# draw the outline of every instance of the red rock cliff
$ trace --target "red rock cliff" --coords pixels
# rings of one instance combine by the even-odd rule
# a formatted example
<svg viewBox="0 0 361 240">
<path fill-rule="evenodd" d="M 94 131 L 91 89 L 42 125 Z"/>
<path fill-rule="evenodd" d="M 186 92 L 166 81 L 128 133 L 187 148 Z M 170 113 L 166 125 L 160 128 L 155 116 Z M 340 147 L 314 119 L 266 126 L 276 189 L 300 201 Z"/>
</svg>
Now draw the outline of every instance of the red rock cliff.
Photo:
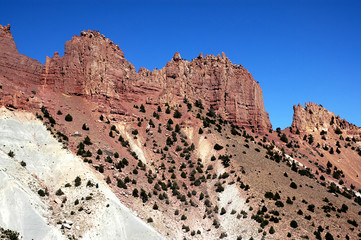
<svg viewBox="0 0 361 240">
<path fill-rule="evenodd" d="M 17 49 L 10 32 L 10 26 L 0 27 L 0 78 L 2 89 L 0 89 L 1 105 L 9 104 L 20 106 L 27 106 L 38 90 L 53 91 L 64 93 L 70 95 L 81 95 L 92 101 L 96 101 L 99 106 L 98 110 L 106 113 L 117 114 L 125 113 L 126 109 L 122 105 L 126 102 L 146 101 L 150 103 L 167 103 L 175 105 L 186 98 L 192 102 L 200 99 L 207 108 L 212 106 L 215 111 L 223 117 L 240 126 L 250 127 L 258 131 L 266 131 L 272 127 L 264 107 L 262 91 L 259 85 L 248 71 L 240 65 L 235 65 L 223 54 L 217 57 L 212 55 L 205 56 L 201 55 L 191 61 L 182 60 L 180 54 L 176 53 L 173 58 L 163 69 L 151 71 L 141 68 L 137 74 L 134 66 L 125 59 L 123 53 L 116 44 L 96 31 L 84 31 L 78 36 L 74 36 L 70 41 L 66 42 L 64 56 L 60 57 L 56 52 L 52 58 L 47 58 L 44 66 L 35 60 L 18 53 Z"/>
<path fill-rule="evenodd" d="M 291 127 L 293 132 L 297 132 L 297 128 L 301 132 L 313 132 L 330 131 L 334 132 L 338 128 L 345 133 L 351 137 L 354 137 L 358 140 L 360 140 L 361 134 L 361 129 L 355 125 L 350 123 L 324 108 L 322 105 L 315 104 L 310 102 L 305 104 L 305 107 L 299 104 L 299 105 L 293 107 L 294 111 L 292 126 Z"/>
<path fill-rule="evenodd" d="M 114 113 L 122 112 L 116 107 L 121 105 L 121 101 L 134 101 L 143 98 L 152 103 L 167 102 L 171 104 L 176 103 L 186 98 L 192 101 L 201 99 L 207 107 L 212 106 L 218 114 L 238 125 L 250 127 L 260 131 L 267 131 L 271 126 L 268 115 L 265 111 L 261 88 L 248 71 L 239 65 L 232 64 L 230 60 L 224 56 L 200 56 L 190 62 L 182 59 L 177 52 L 173 58 L 163 69 L 151 71 L 142 68 L 136 73 L 134 66 L 127 61 L 118 46 L 98 32 L 92 31 L 83 31 L 80 36 L 75 36 L 65 44 L 65 52 L 62 58 L 56 53 L 53 57 L 46 60 L 42 77 L 43 83 L 67 94 L 83 95 L 93 99 L 106 99 L 110 105 L 110 111 Z"/>
<path fill-rule="evenodd" d="M 29 101 L 30 96 L 36 92 L 37 87 L 40 83 L 40 76 L 42 69 L 42 64 L 37 61 L 19 53 L 10 31 L 10 25 L 4 26 L 4 27 L 0 25 L 0 105 L 10 105 L 22 108 L 27 106 Z"/>
<path fill-rule="evenodd" d="M 140 78 L 146 82 L 159 84 L 162 91 L 160 99 L 167 102 L 171 102 L 173 98 L 177 97 L 181 98 L 185 97 L 193 102 L 200 98 L 207 107 L 212 106 L 216 112 L 234 123 L 242 126 L 253 127 L 257 130 L 267 131 L 271 126 L 268 115 L 265 111 L 263 100 L 262 91 L 258 83 L 253 78 L 251 74 L 242 66 L 233 64 L 225 55 L 216 57 L 212 55 L 203 56 L 202 54 L 191 61 L 182 60 L 179 53 L 176 53 L 171 61 L 167 63 L 163 69 L 151 72 L 144 70 L 139 71 Z"/>
</svg>

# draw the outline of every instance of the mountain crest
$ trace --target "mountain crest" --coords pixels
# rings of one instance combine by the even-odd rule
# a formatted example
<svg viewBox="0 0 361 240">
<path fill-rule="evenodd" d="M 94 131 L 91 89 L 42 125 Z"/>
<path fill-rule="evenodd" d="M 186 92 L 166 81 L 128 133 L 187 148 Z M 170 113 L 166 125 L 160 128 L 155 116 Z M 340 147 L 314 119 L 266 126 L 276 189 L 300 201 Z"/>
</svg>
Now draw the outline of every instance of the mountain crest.
<svg viewBox="0 0 361 240">
<path fill-rule="evenodd" d="M 62 58 L 56 52 L 53 57 L 47 58 L 44 67 L 37 61 L 21 55 L 17 51 L 11 51 L 11 55 L 20 58 L 27 58 L 27 61 L 14 61 L 11 66 L 5 66 L 15 58 L 6 58 L 0 59 L 1 72 L 11 71 L 9 78 L 19 75 L 17 80 L 34 85 L 41 85 L 41 89 L 72 95 L 82 96 L 101 105 L 98 111 L 114 115 L 125 114 L 124 110 L 120 110 L 122 103 L 136 103 L 141 100 L 151 104 L 168 104 L 174 106 L 179 105 L 185 98 L 192 102 L 200 99 L 206 108 L 212 107 L 217 114 L 237 125 L 251 128 L 257 131 L 267 131 L 272 127 L 264 107 L 262 91 L 259 85 L 248 71 L 240 65 L 233 64 L 224 54 L 218 56 L 201 54 L 190 62 L 182 59 L 180 53 L 176 52 L 171 61 L 167 63 L 165 67 L 159 70 L 150 71 L 143 68 L 137 73 L 134 66 L 124 58 L 124 54 L 116 44 L 97 31 L 88 30 L 80 33 L 65 43 L 65 50 Z M 11 27 L 2 27 L 0 41 L 3 52 L 7 52 L 11 43 L 16 48 L 9 31 Z M 25 74 L 18 74 L 24 68 L 23 73 L 32 73 L 31 78 Z"/>
<path fill-rule="evenodd" d="M 361 133 L 361 129 L 355 125 L 346 121 L 345 119 L 341 119 L 340 117 L 329 111 L 321 105 L 310 102 L 305 104 L 304 108 L 301 104 L 293 106 L 294 112 L 292 125 L 291 127 L 292 131 L 296 132 L 297 130 L 301 132 L 322 132 L 320 131 L 329 132 L 338 132 L 342 131 L 349 135 L 351 135 L 357 139 L 360 139 Z"/>
</svg>

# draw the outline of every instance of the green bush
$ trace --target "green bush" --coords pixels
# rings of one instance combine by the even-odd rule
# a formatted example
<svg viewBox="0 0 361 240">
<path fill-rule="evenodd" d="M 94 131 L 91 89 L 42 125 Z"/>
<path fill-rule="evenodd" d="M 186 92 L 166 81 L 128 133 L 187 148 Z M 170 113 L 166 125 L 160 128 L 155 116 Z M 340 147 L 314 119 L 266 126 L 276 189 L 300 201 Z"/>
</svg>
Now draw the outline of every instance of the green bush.
<svg viewBox="0 0 361 240">
<path fill-rule="evenodd" d="M 288 140 L 286 135 L 285 134 L 282 134 L 281 138 L 280 136 L 280 140 L 286 143 L 288 143 Z"/>
<path fill-rule="evenodd" d="M 89 126 L 88 128 L 85 123 L 82 125 L 82 129 L 88 131 L 89 130 Z"/>
<path fill-rule="evenodd" d="M 10 150 L 8 154 L 9 157 L 13 158 L 15 156 L 14 152 Z"/>
<path fill-rule="evenodd" d="M 226 211 L 222 206 L 221 210 L 220 215 L 224 215 L 226 212 Z"/>
<path fill-rule="evenodd" d="M 137 135 L 138 134 L 138 130 L 136 129 L 132 131 L 132 133 L 133 135 Z"/>
<path fill-rule="evenodd" d="M 224 147 L 218 144 L 215 144 L 214 147 L 214 149 L 218 151 L 219 150 L 223 149 Z"/>
<path fill-rule="evenodd" d="M 293 220 L 290 222 L 290 226 L 293 228 L 297 228 L 298 227 L 298 223 L 294 220 Z"/>
<path fill-rule="evenodd" d="M 59 188 L 56 192 L 56 195 L 59 196 L 63 195 L 64 194 L 62 190 L 60 189 Z"/>
<path fill-rule="evenodd" d="M 342 134 L 342 132 L 338 126 L 335 131 L 336 134 Z"/>
<path fill-rule="evenodd" d="M 71 122 L 73 119 L 71 115 L 69 114 L 68 114 L 65 116 L 65 120 L 69 122 Z"/>
<path fill-rule="evenodd" d="M 75 187 L 77 187 L 81 185 L 81 179 L 78 175 L 74 181 L 75 181 Z"/>
<path fill-rule="evenodd" d="M 158 205 L 155 203 L 154 202 L 153 208 L 154 210 L 158 210 Z"/>
<path fill-rule="evenodd" d="M 294 189 L 297 189 L 297 184 L 293 182 L 291 182 L 290 187 Z"/>
<path fill-rule="evenodd" d="M 139 193 L 138 189 L 134 189 L 132 193 L 133 196 L 135 197 L 139 197 L 139 195 L 138 191 Z"/>
<path fill-rule="evenodd" d="M 44 197 L 46 195 L 44 191 L 45 190 L 40 189 L 38 192 L 38 194 L 42 197 Z"/>
<path fill-rule="evenodd" d="M 332 233 L 331 235 L 328 231 L 325 236 L 325 239 L 328 240 L 334 240 L 334 237 L 333 239 Z"/>
<path fill-rule="evenodd" d="M 144 105 L 142 104 L 141 103 L 140 110 L 138 111 L 145 113 L 146 112 L 145 109 Z"/>
<path fill-rule="evenodd" d="M 180 113 L 179 110 L 175 110 L 174 114 L 173 115 L 174 118 L 178 118 L 178 119 L 182 117 L 181 111 Z"/>
<path fill-rule="evenodd" d="M 88 145 L 92 145 L 92 143 L 89 137 L 87 136 L 86 136 L 83 142 L 84 144 Z"/>
</svg>

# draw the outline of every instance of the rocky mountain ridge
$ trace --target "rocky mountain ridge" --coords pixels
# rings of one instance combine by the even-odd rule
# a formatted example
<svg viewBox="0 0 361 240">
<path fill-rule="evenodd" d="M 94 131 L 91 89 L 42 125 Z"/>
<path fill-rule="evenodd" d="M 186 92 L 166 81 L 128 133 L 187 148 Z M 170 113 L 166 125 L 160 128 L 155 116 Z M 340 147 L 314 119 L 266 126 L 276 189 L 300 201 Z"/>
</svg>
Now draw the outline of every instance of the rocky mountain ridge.
<svg viewBox="0 0 361 240">
<path fill-rule="evenodd" d="M 351 123 L 350 123 L 324 108 L 322 105 L 315 104 L 310 102 L 305 104 L 305 107 L 299 104 L 299 105 L 293 107 L 294 111 L 293 120 L 291 127 L 292 131 L 295 132 L 299 131 L 303 133 L 308 133 L 315 132 L 319 133 L 323 131 L 326 132 L 330 131 L 339 133 L 343 131 L 348 137 L 353 138 L 359 142 L 361 139 L 361 129 L 357 126 Z"/>
<path fill-rule="evenodd" d="M 43 145 L 47 147 L 56 142 L 60 153 L 68 152 L 76 163 L 87 169 L 87 173 L 96 175 L 106 191 L 111 194 L 129 209 L 166 239 L 286 239 L 309 239 L 334 236 L 338 238 L 354 239 L 361 234 L 358 218 L 361 204 L 360 164 L 361 146 L 356 134 L 359 128 L 340 119 L 318 105 L 310 103 L 295 108 L 294 122 L 291 128 L 273 130 L 263 106 L 262 92 L 258 84 L 243 66 L 232 64 L 226 56 L 199 56 L 191 61 L 183 60 L 178 52 L 163 69 L 150 71 L 143 68 L 136 72 L 134 66 L 126 60 L 120 48 L 97 31 L 84 31 L 65 44 L 65 54 L 61 58 L 57 52 L 35 71 L 34 79 L 29 79 L 24 69 L 34 69 L 20 62 L 18 77 L 0 71 L 0 104 L 8 107 L 3 117 L 5 123 L 0 130 L 3 141 L 1 155 L 12 167 L 26 171 L 35 169 L 38 176 L 57 174 L 57 169 L 61 170 L 62 179 L 52 177 L 52 183 L 40 187 L 51 195 L 41 196 L 37 185 L 31 190 L 40 202 L 53 207 L 50 225 L 60 227 L 62 236 L 74 234 L 81 239 L 98 239 L 82 234 L 86 232 L 100 233 L 108 239 L 117 238 L 106 226 L 112 226 L 114 217 L 120 214 L 107 210 L 115 204 L 104 205 L 96 186 L 85 184 L 88 179 L 77 166 L 75 171 L 64 170 L 63 164 L 69 165 L 63 155 L 47 157 L 51 153 L 41 149 L 34 155 L 32 146 L 26 147 L 31 139 L 39 140 L 39 133 L 20 134 L 8 114 L 30 114 L 48 137 Z M 121 235 L 129 230 L 131 235 L 137 232 L 130 220 L 116 222 Z M 0 64 L 4 69 L 11 58 L 22 58 L 15 48 L 10 48 Z M 5 219 L 0 226 L 19 231 L 23 237 L 26 232 Z M 10 45 L 13 40 L 8 27 L 2 27 L 2 32 Z M 97 208 L 104 209 L 104 224 L 99 224 Z M 43 159 L 45 166 L 50 164 L 63 167 L 38 168 L 39 159 Z M 82 191 L 74 184 L 78 174 L 83 182 Z M 100 228 L 96 229 L 88 224 L 93 217 Z M 12 134 L 22 143 L 11 145 Z M 21 124 L 28 124 L 28 119 L 21 119 Z M 2 160 L 0 174 L 6 166 Z M 59 196 L 64 201 L 52 201 Z M 132 239 L 127 233 L 124 239 Z M 94 192 L 87 191 L 94 187 Z"/>
<path fill-rule="evenodd" d="M 12 81 L 15 75 L 22 82 L 40 90 L 60 92 L 71 95 L 80 95 L 99 103 L 98 111 L 111 114 L 125 114 L 126 110 L 122 106 L 122 102 L 134 102 L 144 98 L 149 103 L 167 103 L 171 105 L 175 105 L 186 98 L 192 101 L 200 100 L 207 108 L 212 106 L 216 113 L 237 125 L 251 128 L 257 131 L 266 131 L 272 127 L 264 107 L 262 91 L 259 85 L 248 71 L 241 66 L 234 64 L 223 54 L 217 57 L 210 55 L 205 57 L 201 54 L 190 62 L 181 59 L 180 54 L 176 53 L 173 58 L 163 69 L 151 71 L 141 68 L 137 74 L 134 66 L 124 58 L 124 54 L 117 45 L 98 32 L 89 30 L 81 32 L 80 36 L 75 36 L 65 44 L 65 53 L 61 58 L 57 52 L 52 58 L 47 58 L 43 67 L 39 62 L 27 58 L 27 61 L 16 61 L 22 75 L 9 73 L 1 76 Z M 6 74 L 7 68 L 6 64 L 10 59 L 25 58 L 17 52 L 10 31 L 10 26 L 0 28 L 4 39 L 0 50 L 7 49 L 7 54 L 0 59 L 0 64 Z M 29 100 L 21 98 L 21 104 L 10 98 L 3 99 L 4 104 L 23 106 Z M 7 44 L 14 47 L 8 49 Z M 43 86 L 38 88 L 38 83 Z"/>
</svg>

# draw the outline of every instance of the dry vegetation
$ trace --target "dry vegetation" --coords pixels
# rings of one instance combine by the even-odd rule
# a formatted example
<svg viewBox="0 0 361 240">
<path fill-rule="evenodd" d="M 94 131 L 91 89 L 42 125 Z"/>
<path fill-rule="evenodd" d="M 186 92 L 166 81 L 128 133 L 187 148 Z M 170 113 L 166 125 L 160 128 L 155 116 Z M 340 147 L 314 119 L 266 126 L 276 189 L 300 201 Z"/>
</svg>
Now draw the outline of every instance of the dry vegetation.
<svg viewBox="0 0 361 240">
<path fill-rule="evenodd" d="M 330 181 L 322 180 L 334 178 L 342 186 L 343 172 L 332 164 L 317 163 L 308 153 L 298 147 L 306 141 L 309 146 L 317 148 L 319 139 L 308 136 L 302 139 L 288 132 L 277 131 L 262 135 L 255 133 L 250 129 L 239 128 L 218 117 L 211 108 L 205 110 L 200 100 L 192 103 L 184 99 L 183 103 L 174 105 L 151 105 L 142 102 L 128 107 L 130 113 L 118 119 L 92 112 L 84 103 L 82 112 L 78 101 L 76 108 L 73 101 L 66 99 L 67 106 L 60 109 L 54 107 L 50 110 L 43 108 L 38 117 L 44 120 L 56 137 L 97 171 L 103 174 L 107 182 L 118 195 L 122 202 L 135 211 L 146 221 L 160 231 L 164 236 L 190 239 L 219 238 L 247 239 L 251 238 L 298 239 L 354 239 L 361 236 L 359 221 L 361 210 L 361 202 L 353 190 L 342 189 Z M 356 142 L 346 139 L 334 144 L 341 144 L 357 153 Z M 90 200 L 95 196 L 86 196 L 81 201 Z M 306 162 L 312 163 L 310 168 L 305 168 Z M 325 151 L 324 158 L 328 156 Z"/>
</svg>

